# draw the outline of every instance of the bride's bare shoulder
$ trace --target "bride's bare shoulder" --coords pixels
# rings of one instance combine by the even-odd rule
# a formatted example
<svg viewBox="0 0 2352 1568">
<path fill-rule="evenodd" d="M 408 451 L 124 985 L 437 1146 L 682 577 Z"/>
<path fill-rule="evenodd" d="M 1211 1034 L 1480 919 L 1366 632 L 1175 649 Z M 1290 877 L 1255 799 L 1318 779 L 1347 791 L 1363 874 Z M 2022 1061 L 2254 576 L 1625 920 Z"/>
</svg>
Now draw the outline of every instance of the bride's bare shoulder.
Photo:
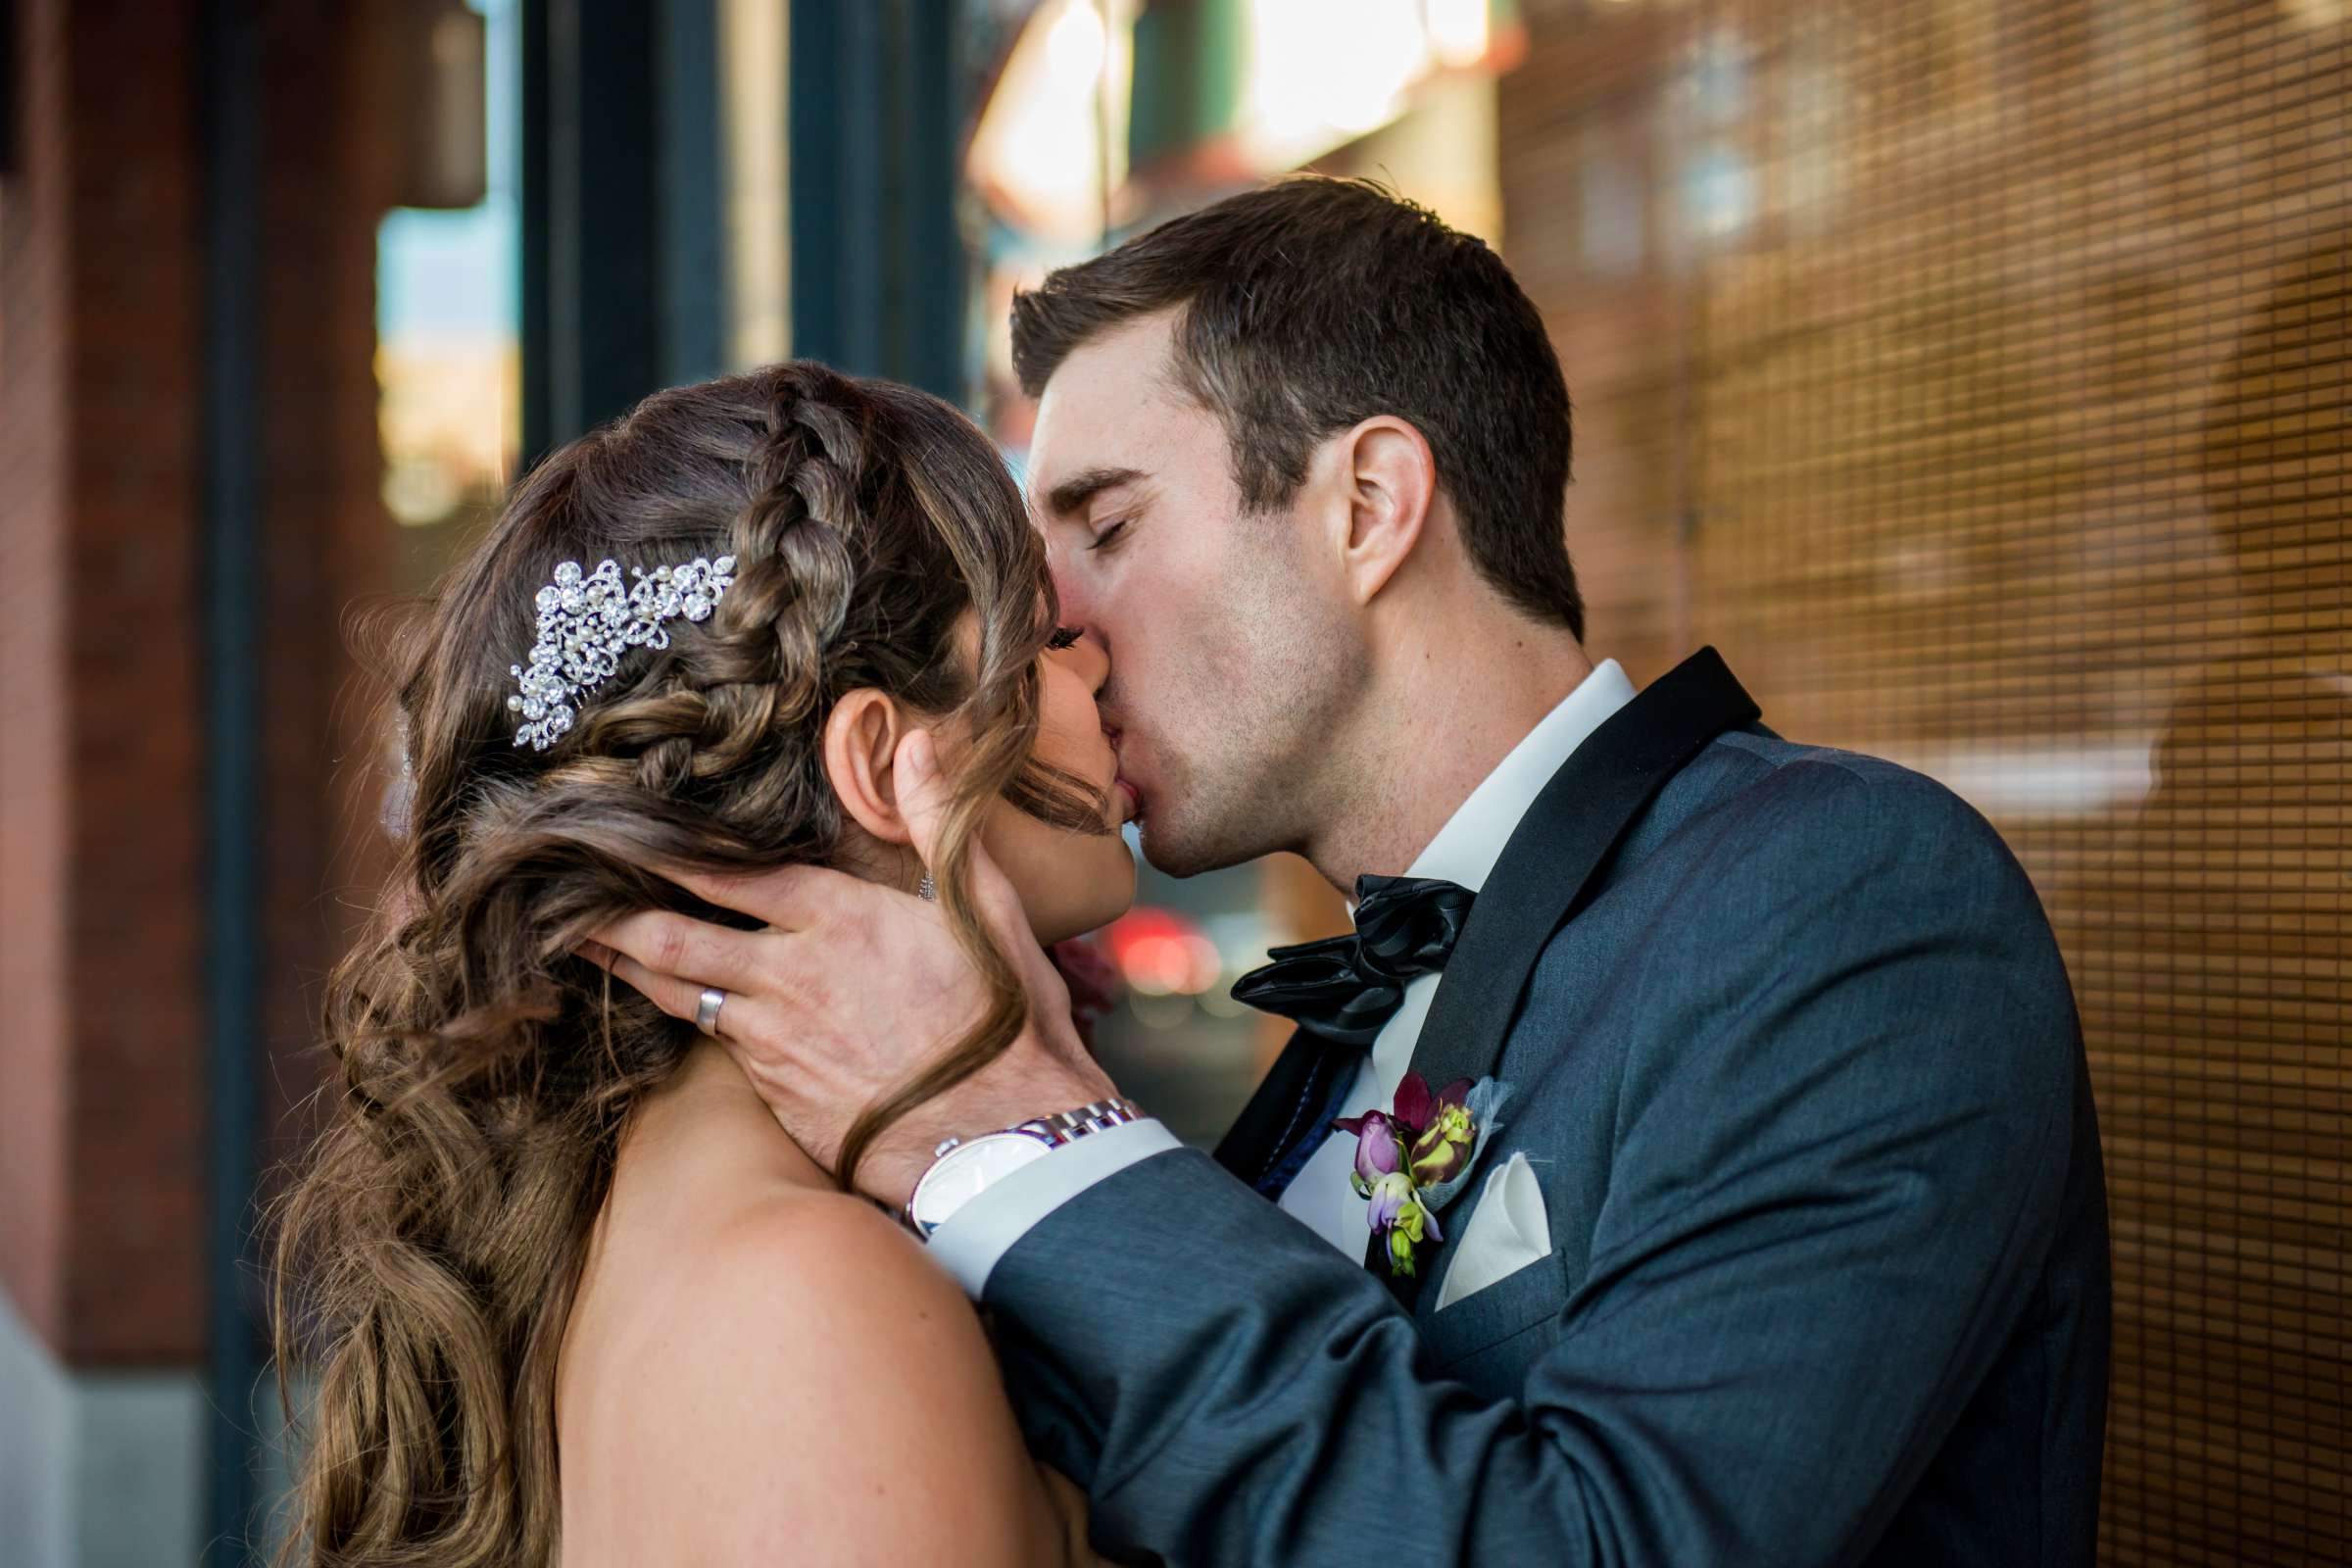
<svg viewBox="0 0 2352 1568">
<path fill-rule="evenodd" d="M 978 1337 L 977 1320 L 959 1290 L 911 1235 L 866 1200 L 835 1193 L 797 1191 L 747 1204 L 715 1229 L 696 1272 L 698 1294 L 727 1322 L 740 1311 L 746 1330 L 765 1339 L 775 1334 L 777 1305 L 787 1302 L 808 1332 L 828 1332 L 861 1342 L 871 1336 L 966 1329 Z"/>
<path fill-rule="evenodd" d="M 994 1375 L 993 1359 L 970 1304 L 913 1238 L 864 1200 L 836 1193 L 780 1187 L 714 1205 L 633 1255 L 603 1257 L 597 1289 L 604 1317 L 596 1357 L 630 1388 L 641 1414 L 667 1403 L 707 1411 L 713 1397 L 744 1404 L 747 1418 L 817 1409 L 843 1391 L 840 1386 L 882 1365 L 896 1368 L 896 1377 Z M 649 1367 L 662 1368 L 658 1380 L 642 1378 Z"/>
<path fill-rule="evenodd" d="M 703 1329 L 692 1354 L 711 1378 L 733 1381 L 754 1370 L 766 1376 L 760 1397 L 815 1407 L 858 1392 L 857 1384 L 885 1374 L 896 1382 L 932 1377 L 998 1390 L 996 1366 L 975 1313 L 961 1293 L 910 1235 L 862 1200 L 832 1194 L 800 1193 L 751 1204 L 719 1226 L 692 1269 L 689 1310 Z"/>
<path fill-rule="evenodd" d="M 622 1446 L 593 1461 L 565 1446 L 566 1491 L 594 1470 L 629 1484 L 631 1520 L 590 1523 L 595 1510 L 566 1494 L 566 1562 L 575 1561 L 575 1522 L 613 1544 L 642 1532 L 676 1560 L 744 1561 L 951 1560 L 992 1561 L 1051 1561 L 1062 1533 L 1015 1428 L 986 1338 L 968 1301 L 912 1238 L 862 1200 L 804 1190 L 744 1202 L 712 1226 L 662 1295 L 658 1346 L 641 1339 L 618 1375 L 633 1391 L 628 1421 L 594 1423 Z"/>
</svg>

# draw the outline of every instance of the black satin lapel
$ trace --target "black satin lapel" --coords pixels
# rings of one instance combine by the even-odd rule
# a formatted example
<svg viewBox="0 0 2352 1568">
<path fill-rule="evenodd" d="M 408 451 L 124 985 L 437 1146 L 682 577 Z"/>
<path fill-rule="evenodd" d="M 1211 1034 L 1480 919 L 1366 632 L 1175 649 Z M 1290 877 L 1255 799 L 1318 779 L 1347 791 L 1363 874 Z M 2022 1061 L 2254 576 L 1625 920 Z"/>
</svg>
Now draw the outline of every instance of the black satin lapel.
<svg viewBox="0 0 2352 1568">
<path fill-rule="evenodd" d="M 1236 1177 L 1254 1188 L 1282 1152 L 1280 1142 L 1294 1119 L 1299 1101 L 1311 1085 L 1318 1060 L 1331 1048 L 1301 1030 L 1295 1030 L 1285 1048 L 1212 1155 Z"/>
<path fill-rule="evenodd" d="M 1595 872 L 1635 819 L 1669 779 L 1721 732 L 1757 720 L 1761 711 L 1711 646 L 1695 654 L 1638 696 L 1588 738 L 1550 780 L 1512 835 L 1476 902 L 1418 1038 L 1412 1068 L 1433 1085 L 1485 1077 L 1493 1071 L 1525 983 L 1544 948 L 1581 900 Z"/>
<path fill-rule="evenodd" d="M 1549 781 L 1515 830 L 1477 899 L 1439 986 L 1416 1045 L 1410 1068 L 1434 1086 L 1492 1075 L 1529 976 L 1547 942 L 1574 910 L 1601 863 L 1655 794 L 1720 733 L 1756 721 L 1761 711 L 1713 648 L 1707 646 L 1651 685 L 1589 736 Z M 1390 1278 L 1392 1289 L 1409 1304 L 1418 1293 L 1415 1280 Z M 1378 1237 L 1366 1249 L 1366 1267 L 1387 1274 Z"/>
</svg>

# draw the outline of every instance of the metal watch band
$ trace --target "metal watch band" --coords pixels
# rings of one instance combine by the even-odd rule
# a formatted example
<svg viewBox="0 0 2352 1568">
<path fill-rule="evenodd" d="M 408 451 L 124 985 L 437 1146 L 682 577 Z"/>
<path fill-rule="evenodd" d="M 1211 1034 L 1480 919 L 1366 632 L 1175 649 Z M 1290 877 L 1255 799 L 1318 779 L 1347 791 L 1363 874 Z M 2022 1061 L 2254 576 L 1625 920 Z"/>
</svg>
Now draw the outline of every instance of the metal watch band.
<svg viewBox="0 0 2352 1568">
<path fill-rule="evenodd" d="M 1128 1101 L 1116 1098 L 1090 1103 L 1023 1126 L 1033 1126 L 1046 1133 L 1058 1146 L 1103 1130 L 1140 1119 L 1142 1112 Z"/>
<path fill-rule="evenodd" d="M 1142 1119 L 1143 1112 L 1129 1101 L 1113 1098 L 1043 1118 L 1034 1118 L 1000 1131 L 1033 1138 L 1051 1148 L 1060 1148 L 1099 1131 Z M 931 1230 L 916 1219 L 915 1208 L 931 1170 L 927 1170 L 900 1211 L 900 1219 L 919 1237 L 928 1238 Z M 931 1171 L 936 1169 L 941 1161 L 967 1141 L 958 1137 L 948 1138 L 935 1147 Z"/>
</svg>

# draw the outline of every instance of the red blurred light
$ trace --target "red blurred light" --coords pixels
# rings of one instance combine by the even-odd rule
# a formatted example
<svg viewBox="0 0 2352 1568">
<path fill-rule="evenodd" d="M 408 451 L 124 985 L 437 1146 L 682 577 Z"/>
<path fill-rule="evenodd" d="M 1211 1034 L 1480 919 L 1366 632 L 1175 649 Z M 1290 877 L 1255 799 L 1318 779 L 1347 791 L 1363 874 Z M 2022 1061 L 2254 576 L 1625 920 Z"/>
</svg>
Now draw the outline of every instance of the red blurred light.
<svg viewBox="0 0 2352 1568">
<path fill-rule="evenodd" d="M 1223 968 L 1221 956 L 1198 924 L 1175 911 L 1141 906 L 1111 924 L 1102 934 L 1102 944 L 1127 985 L 1144 995 L 1199 995 L 1214 986 Z"/>
</svg>

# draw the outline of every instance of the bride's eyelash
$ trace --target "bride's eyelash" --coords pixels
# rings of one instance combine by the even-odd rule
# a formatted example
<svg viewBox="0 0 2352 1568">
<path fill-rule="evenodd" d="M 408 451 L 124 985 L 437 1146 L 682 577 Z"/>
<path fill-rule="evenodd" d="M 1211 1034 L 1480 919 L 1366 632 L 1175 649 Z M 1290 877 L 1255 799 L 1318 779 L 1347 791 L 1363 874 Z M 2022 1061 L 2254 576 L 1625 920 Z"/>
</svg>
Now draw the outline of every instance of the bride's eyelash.
<svg viewBox="0 0 2352 1568">
<path fill-rule="evenodd" d="M 1070 627 L 1056 627 L 1046 646 L 1053 651 L 1062 651 L 1073 647 L 1083 636 L 1082 629 Z"/>
</svg>

